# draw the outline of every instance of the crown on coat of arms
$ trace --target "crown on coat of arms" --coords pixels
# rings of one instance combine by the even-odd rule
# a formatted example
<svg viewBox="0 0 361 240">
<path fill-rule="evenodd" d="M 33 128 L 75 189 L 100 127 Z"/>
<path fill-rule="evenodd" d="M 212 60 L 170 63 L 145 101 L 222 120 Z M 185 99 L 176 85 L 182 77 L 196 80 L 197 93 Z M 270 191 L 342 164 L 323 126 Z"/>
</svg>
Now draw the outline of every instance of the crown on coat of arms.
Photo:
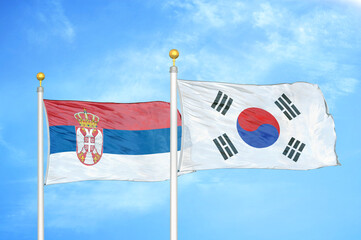
<svg viewBox="0 0 361 240">
<path fill-rule="evenodd" d="M 85 108 L 83 112 L 79 112 L 75 114 L 74 115 L 75 119 L 77 119 L 77 120 L 81 126 L 81 127 L 85 127 L 96 128 L 99 121 L 99 117 L 94 114 L 90 113 L 87 112 Z"/>
</svg>

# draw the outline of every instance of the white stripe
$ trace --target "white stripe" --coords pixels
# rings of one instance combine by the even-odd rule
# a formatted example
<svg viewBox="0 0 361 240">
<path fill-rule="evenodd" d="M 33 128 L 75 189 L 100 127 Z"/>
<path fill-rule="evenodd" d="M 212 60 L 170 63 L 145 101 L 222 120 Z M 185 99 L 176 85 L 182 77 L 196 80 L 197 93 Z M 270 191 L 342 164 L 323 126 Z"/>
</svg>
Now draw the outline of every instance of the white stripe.
<svg viewBox="0 0 361 240">
<path fill-rule="evenodd" d="M 145 155 L 131 155 L 103 154 L 100 160 L 97 164 L 91 166 L 87 166 L 80 162 L 75 152 L 65 152 L 61 153 L 50 154 L 48 162 L 48 174 L 46 180 L 46 185 L 61 183 L 91 180 L 116 180 L 139 181 L 162 181 L 170 179 L 170 154 L 166 153 Z"/>
</svg>

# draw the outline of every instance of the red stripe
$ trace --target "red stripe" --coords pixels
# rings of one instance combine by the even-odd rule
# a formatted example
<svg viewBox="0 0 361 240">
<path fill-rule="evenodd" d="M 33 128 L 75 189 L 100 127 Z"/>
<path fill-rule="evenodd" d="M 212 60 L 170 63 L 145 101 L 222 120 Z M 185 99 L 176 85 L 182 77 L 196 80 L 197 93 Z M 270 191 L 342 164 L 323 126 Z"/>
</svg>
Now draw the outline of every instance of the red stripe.
<svg viewBox="0 0 361 240">
<path fill-rule="evenodd" d="M 170 104 L 167 102 L 161 102 L 159 101 L 155 102 L 133 103 L 109 103 L 97 102 L 75 101 L 44 100 L 44 102 L 48 118 L 49 126 L 63 125 L 74 126 L 78 126 L 80 125 L 73 115 L 79 112 L 83 112 L 85 108 L 88 113 L 92 113 L 99 117 L 98 127 L 100 128 L 122 130 L 145 130 L 166 128 L 170 128 Z M 178 126 L 181 126 L 181 116 L 178 110 Z"/>
</svg>

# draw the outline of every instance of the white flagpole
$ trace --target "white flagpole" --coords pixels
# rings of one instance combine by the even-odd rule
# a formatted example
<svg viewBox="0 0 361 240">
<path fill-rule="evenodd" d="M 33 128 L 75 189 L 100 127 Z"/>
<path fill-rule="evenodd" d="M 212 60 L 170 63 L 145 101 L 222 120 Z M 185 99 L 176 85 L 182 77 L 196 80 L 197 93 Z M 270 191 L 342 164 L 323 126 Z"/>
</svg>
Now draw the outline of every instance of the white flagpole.
<svg viewBox="0 0 361 240">
<path fill-rule="evenodd" d="M 178 172 L 177 165 L 177 86 L 177 74 L 178 70 L 175 64 L 175 59 L 179 56 L 179 52 L 175 49 L 173 49 L 169 52 L 169 56 L 173 59 L 173 66 L 170 67 L 170 78 L 171 84 L 170 82 L 171 87 L 170 100 L 170 240 L 177 240 L 177 235 L 178 237 L 177 230 L 177 176 Z"/>
<path fill-rule="evenodd" d="M 38 97 L 38 240 L 44 240 L 44 178 L 43 174 L 44 169 L 43 165 L 44 165 L 43 142 L 43 96 L 44 90 L 41 84 L 45 77 L 44 73 L 39 72 L 37 75 L 37 79 L 40 81 L 40 85 L 37 89 Z"/>
</svg>

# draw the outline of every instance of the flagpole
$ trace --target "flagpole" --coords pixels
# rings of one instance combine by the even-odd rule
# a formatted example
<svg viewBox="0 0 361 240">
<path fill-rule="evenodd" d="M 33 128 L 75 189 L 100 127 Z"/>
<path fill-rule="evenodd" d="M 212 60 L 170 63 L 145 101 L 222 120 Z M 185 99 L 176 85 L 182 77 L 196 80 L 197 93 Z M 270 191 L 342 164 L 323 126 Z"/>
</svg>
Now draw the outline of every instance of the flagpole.
<svg viewBox="0 0 361 240">
<path fill-rule="evenodd" d="M 177 75 L 178 69 L 175 65 L 175 59 L 179 56 L 179 52 L 175 49 L 169 51 L 169 55 L 173 60 L 173 66 L 170 67 L 170 79 L 171 91 L 170 96 L 171 94 L 170 101 L 170 240 L 177 240 L 177 235 L 178 237 L 177 230 L 177 176 L 178 172 L 177 165 L 177 108 L 177 87 L 176 89 L 177 81 Z"/>
<path fill-rule="evenodd" d="M 44 90 L 41 84 L 43 79 L 44 81 L 45 75 L 41 72 L 39 72 L 36 77 L 40 81 L 40 85 L 37 89 L 38 101 L 38 240 L 44 240 L 44 175 L 44 171 L 43 167 L 44 165 L 43 142 L 43 96 Z"/>
</svg>

